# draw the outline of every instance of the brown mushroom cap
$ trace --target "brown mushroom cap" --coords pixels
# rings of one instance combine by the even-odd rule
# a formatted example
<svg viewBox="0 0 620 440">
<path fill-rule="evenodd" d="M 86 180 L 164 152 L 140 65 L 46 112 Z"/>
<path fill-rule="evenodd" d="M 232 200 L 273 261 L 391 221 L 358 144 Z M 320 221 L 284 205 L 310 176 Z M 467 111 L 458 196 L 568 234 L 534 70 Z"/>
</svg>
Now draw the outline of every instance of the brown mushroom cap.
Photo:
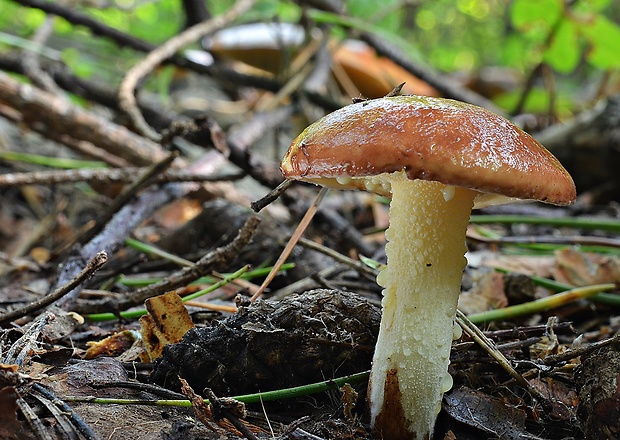
<svg viewBox="0 0 620 440">
<path fill-rule="evenodd" d="M 308 181 L 334 187 L 364 189 L 364 179 L 356 179 L 404 170 L 410 179 L 423 179 L 472 189 L 485 193 L 523 199 L 537 200 L 558 205 L 570 204 L 575 200 L 576 192 L 572 178 L 555 157 L 532 137 L 506 119 L 477 106 L 446 99 L 407 95 L 377 99 L 351 104 L 328 115 L 311 125 L 295 139 L 281 163 L 281 170 L 286 178 Z M 378 187 L 377 193 L 387 195 Z"/>
</svg>

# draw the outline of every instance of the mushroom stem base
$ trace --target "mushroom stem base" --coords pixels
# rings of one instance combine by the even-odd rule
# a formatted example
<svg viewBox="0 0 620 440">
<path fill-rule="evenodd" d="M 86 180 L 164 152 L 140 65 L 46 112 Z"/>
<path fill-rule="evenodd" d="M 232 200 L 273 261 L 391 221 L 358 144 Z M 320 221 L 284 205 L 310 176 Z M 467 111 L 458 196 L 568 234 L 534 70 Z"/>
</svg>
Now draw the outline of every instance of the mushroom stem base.
<svg viewBox="0 0 620 440">
<path fill-rule="evenodd" d="M 447 371 L 453 332 L 453 324 L 465 263 L 465 234 L 476 191 L 447 186 L 437 182 L 407 179 L 404 173 L 391 174 L 392 200 L 390 207 L 390 226 L 386 233 L 387 269 L 378 276 L 378 283 L 384 287 L 383 312 L 380 331 L 374 356 L 369 388 L 370 410 L 373 426 L 381 438 L 396 440 L 403 439 L 427 439 L 431 437 L 436 417 L 440 408 L 442 393 L 451 388 L 452 380 Z"/>
</svg>

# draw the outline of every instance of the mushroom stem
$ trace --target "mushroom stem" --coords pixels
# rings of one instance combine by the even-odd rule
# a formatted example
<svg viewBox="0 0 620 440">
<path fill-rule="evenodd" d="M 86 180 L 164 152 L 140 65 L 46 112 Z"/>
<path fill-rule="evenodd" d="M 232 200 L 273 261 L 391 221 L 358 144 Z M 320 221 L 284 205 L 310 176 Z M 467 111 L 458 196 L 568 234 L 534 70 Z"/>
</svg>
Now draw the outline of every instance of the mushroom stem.
<svg viewBox="0 0 620 440">
<path fill-rule="evenodd" d="M 465 235 L 474 197 L 479 193 L 469 189 L 447 186 L 438 182 L 419 180 L 409 180 L 403 171 L 385 176 L 390 180 L 392 196 L 390 208 L 390 226 L 386 232 L 387 267 L 376 280 L 384 289 L 382 321 L 374 356 L 369 387 L 369 402 L 372 425 L 381 438 L 394 440 L 405 439 L 427 439 L 431 437 L 436 417 L 440 409 L 442 394 L 451 388 L 452 380 L 447 371 L 453 332 L 453 325 L 465 263 Z"/>
</svg>

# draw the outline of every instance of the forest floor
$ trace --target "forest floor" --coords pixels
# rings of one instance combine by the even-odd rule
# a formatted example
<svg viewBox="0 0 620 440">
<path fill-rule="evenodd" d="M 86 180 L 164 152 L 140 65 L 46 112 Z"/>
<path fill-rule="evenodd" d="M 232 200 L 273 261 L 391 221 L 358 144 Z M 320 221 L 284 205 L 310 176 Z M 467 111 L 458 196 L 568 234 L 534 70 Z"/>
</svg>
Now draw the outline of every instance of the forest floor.
<svg viewBox="0 0 620 440">
<path fill-rule="evenodd" d="M 0 55 L 0 439 L 349 439 L 373 439 L 366 407 L 366 388 L 381 317 L 381 291 L 375 279 L 386 259 L 384 231 L 389 221 L 387 200 L 378 196 L 349 191 L 329 191 L 289 257 L 257 301 L 251 301 L 317 196 L 317 187 L 295 183 L 266 206 L 251 205 L 284 181 L 278 165 L 287 145 L 310 121 L 351 101 L 331 92 L 339 89 L 330 76 L 317 86 L 309 71 L 324 72 L 317 42 L 307 64 L 286 83 L 223 63 L 209 68 L 178 59 L 166 106 L 155 95 L 140 91 L 139 103 L 121 103 L 117 89 L 72 75 L 67 69 L 43 62 L 31 85 L 16 79 L 16 74 L 32 76 L 19 52 Z M 468 251 L 459 308 L 473 323 L 452 343 L 449 371 L 455 383 L 445 394 L 435 428 L 435 439 L 620 439 L 620 325 L 619 184 L 617 142 L 608 142 L 613 148 L 597 150 L 589 144 L 566 162 L 580 189 L 577 203 L 564 207 L 527 203 L 474 210 L 467 232 Z M 599 125 L 620 101 L 610 99 L 601 117 L 583 118 L 561 137 L 548 137 L 549 145 L 568 144 L 597 135 L 614 137 L 618 127 L 604 131 Z M 145 52 L 139 41 L 102 28 L 69 9 L 64 18 L 109 33 L 114 42 Z M 442 96 L 471 97 L 469 93 L 445 87 Z M 140 126 L 126 106 L 142 114 L 150 126 Z M 364 40 L 381 50 L 378 41 L 367 35 Z M 45 77 L 63 90 L 45 86 Z M 142 79 L 135 76 L 131 96 Z"/>
<path fill-rule="evenodd" d="M 65 250 L 84 226 L 96 223 L 114 196 L 92 195 L 79 185 L 63 184 L 52 186 L 14 186 L 2 194 L 3 249 L 10 254 L 21 247 L 23 256 L 5 260 L 0 296 L 4 313 L 19 311 L 9 320 L 0 315 L 5 327 L 0 336 L 2 363 L 1 438 L 186 438 L 334 438 L 371 438 L 364 403 L 367 379 L 380 318 L 380 293 L 371 268 L 350 262 L 355 240 L 364 239 L 365 255 L 384 262 L 382 229 L 386 221 L 386 206 L 376 198 L 332 191 L 288 262 L 293 264 L 274 278 L 263 299 L 251 304 L 246 300 L 264 279 L 266 270 L 252 271 L 276 259 L 294 229 L 294 200 L 311 200 L 312 188 L 300 187 L 287 204 L 278 201 L 258 214 L 231 201 L 195 192 L 162 208 L 134 228 L 132 237 L 154 246 L 140 251 L 126 241 L 83 286 L 69 309 L 43 303 L 26 310 L 56 284 L 61 272 L 77 255 Z M 453 344 L 450 369 L 455 385 L 445 396 L 436 427 L 436 438 L 529 438 L 552 439 L 596 437 L 591 433 L 613 433 L 618 395 L 611 387 L 619 366 L 617 306 L 595 296 L 553 308 L 485 323 L 481 328 L 527 384 L 519 383 L 467 334 Z M 540 224 L 472 224 L 468 233 L 469 250 L 460 308 L 470 314 L 547 297 L 557 288 L 541 287 L 540 279 L 554 280 L 558 285 L 583 286 L 617 282 L 620 264 L 616 255 L 599 251 L 616 247 L 612 232 L 553 226 L 553 219 L 574 217 L 613 222 L 617 212 L 614 204 L 600 208 L 521 205 L 474 212 L 477 218 L 499 213 L 540 218 Z M 217 399 L 275 390 L 286 391 L 246 404 L 247 414 L 226 401 L 209 410 L 193 393 Z M 157 283 L 164 283 L 163 292 L 177 288 L 174 296 L 150 299 L 144 316 L 141 292 L 153 297 Z M 184 281 L 186 260 L 200 263 L 190 285 Z M 285 396 L 287 389 L 316 383 L 309 395 Z M 176 299 L 206 288 L 208 293 L 184 305 Z M 231 281 L 228 275 L 248 265 L 252 276 Z M 598 252 L 585 252 L 575 239 L 597 242 Z M 140 196 L 131 198 L 114 215 L 132 215 L 123 209 L 140 203 Z M 337 231 L 333 213 L 345 215 L 347 230 Z M 517 238 L 527 237 L 541 249 L 535 250 Z M 141 193 L 142 197 L 162 191 L 157 185 Z M 194 408 L 166 403 L 193 400 Z M 102 230 L 99 237 L 114 237 L 118 230 Z M 177 375 L 189 382 L 182 394 Z M 244 183 L 234 188 L 243 195 Z M 240 432 L 230 421 L 248 430 Z M 225 278 L 214 290 L 209 287 Z M 20 136 L 13 128 L 5 131 Z"/>
</svg>

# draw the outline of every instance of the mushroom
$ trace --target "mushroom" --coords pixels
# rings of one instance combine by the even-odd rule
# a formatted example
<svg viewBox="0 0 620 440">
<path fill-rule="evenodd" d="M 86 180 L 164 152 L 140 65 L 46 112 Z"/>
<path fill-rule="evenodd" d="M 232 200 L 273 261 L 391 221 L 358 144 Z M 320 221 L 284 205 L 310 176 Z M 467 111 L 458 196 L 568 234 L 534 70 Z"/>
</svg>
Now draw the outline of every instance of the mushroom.
<svg viewBox="0 0 620 440">
<path fill-rule="evenodd" d="M 224 29 L 203 40 L 203 46 L 210 52 L 218 56 L 230 59 L 238 60 L 246 64 L 274 74 L 280 72 L 290 59 L 292 53 L 296 51 L 305 41 L 305 32 L 303 27 L 290 23 L 250 23 Z"/>
<path fill-rule="evenodd" d="M 321 38 L 321 32 L 316 29 L 308 36 L 303 26 L 290 23 L 259 22 L 239 25 L 223 29 L 203 39 L 203 46 L 209 53 L 221 58 L 239 61 L 245 64 L 273 74 L 281 74 L 285 68 L 300 64 L 300 60 L 307 56 L 312 44 L 300 51 L 309 36 L 317 43 Z M 370 97 L 384 96 L 396 87 L 399 83 L 406 82 L 402 93 L 414 93 L 435 96 L 439 93 L 432 87 L 386 57 L 380 56 L 367 44 L 360 40 L 349 39 L 342 41 L 329 40 L 328 48 L 332 55 L 331 71 L 334 78 L 342 90 Z"/>
<path fill-rule="evenodd" d="M 574 201 L 576 192 L 572 178 L 553 155 L 529 135 L 504 118 L 479 107 L 452 100 L 408 95 L 383 98 L 355 103 L 333 112 L 306 128 L 293 142 L 280 164 L 284 177 L 342 189 L 362 189 L 391 198 L 390 207 L 390 227 L 385 231 L 387 266 L 377 277 L 377 282 L 383 289 L 382 318 L 369 381 L 368 401 L 371 423 L 377 435 L 385 439 L 427 439 L 431 437 L 443 394 L 452 387 L 452 379 L 447 370 L 458 298 L 465 264 L 465 234 L 472 208 L 521 199 L 536 200 L 564 206 Z"/>
</svg>

